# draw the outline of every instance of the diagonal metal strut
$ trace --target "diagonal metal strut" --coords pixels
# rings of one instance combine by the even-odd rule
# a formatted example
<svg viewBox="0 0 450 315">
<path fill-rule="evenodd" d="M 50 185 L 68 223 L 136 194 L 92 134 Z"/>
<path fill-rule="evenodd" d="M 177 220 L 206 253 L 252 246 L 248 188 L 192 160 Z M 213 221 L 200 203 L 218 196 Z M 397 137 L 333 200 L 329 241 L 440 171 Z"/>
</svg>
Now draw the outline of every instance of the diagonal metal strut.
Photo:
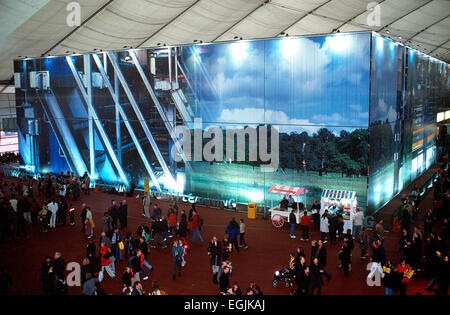
<svg viewBox="0 0 450 315">
<path fill-rule="evenodd" d="M 155 141 L 142 113 L 139 108 L 129 87 L 115 58 L 114 53 L 110 52 L 106 52 L 109 59 L 126 94 L 143 129 L 163 170 L 164 173 L 172 184 L 175 187 L 176 183 L 158 147 Z"/>
<path fill-rule="evenodd" d="M 117 170 L 124 184 L 128 186 L 128 181 L 122 168 L 116 156 L 113 148 L 105 131 L 95 110 L 88 100 L 88 96 L 84 88 L 84 86 L 81 80 L 73 62 L 70 56 L 66 56 L 66 59 L 74 77 L 84 99 L 84 100 L 88 107 L 88 110 L 90 110 L 95 124 L 99 133 L 100 137 L 109 156 Z"/>
<path fill-rule="evenodd" d="M 143 162 L 145 167 L 153 182 L 159 191 L 161 191 L 161 188 L 153 171 L 148 161 L 137 137 L 136 136 L 132 127 L 125 112 L 121 106 L 116 94 L 107 75 L 99 58 L 97 54 L 92 54 L 93 58 L 96 63 L 112 97 L 116 105 L 120 115 L 122 116 L 124 123 L 132 139 Z"/>
</svg>

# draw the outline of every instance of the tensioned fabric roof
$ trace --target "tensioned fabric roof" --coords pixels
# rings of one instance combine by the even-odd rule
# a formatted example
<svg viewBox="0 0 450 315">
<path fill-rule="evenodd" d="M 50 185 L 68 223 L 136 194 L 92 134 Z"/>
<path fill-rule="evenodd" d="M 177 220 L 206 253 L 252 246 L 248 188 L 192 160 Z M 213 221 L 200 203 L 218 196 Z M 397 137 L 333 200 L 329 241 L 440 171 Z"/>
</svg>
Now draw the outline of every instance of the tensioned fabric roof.
<svg viewBox="0 0 450 315">
<path fill-rule="evenodd" d="M 68 11 L 67 6 L 72 0 L 1 0 L 0 5 L 0 83 L 12 82 L 13 72 L 13 59 L 88 52 L 102 50 L 115 50 L 129 48 L 151 47 L 161 45 L 189 44 L 195 42 L 217 42 L 238 39 L 268 38 L 283 35 L 304 35 L 328 33 L 373 30 L 411 47 L 437 58 L 448 62 L 450 58 L 450 1 L 446 0 L 108 0 L 78 0 L 81 16 L 79 26 L 69 26 L 67 22 Z M 379 6 L 375 9 L 367 9 L 370 2 L 376 2 Z"/>
</svg>

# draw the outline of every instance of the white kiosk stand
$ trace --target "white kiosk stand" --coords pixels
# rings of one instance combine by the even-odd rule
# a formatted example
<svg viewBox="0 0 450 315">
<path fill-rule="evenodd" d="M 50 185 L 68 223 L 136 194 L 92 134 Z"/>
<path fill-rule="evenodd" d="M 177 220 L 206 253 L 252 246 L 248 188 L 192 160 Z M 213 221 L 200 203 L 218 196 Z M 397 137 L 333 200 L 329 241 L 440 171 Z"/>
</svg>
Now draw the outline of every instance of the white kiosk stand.
<svg viewBox="0 0 450 315">
<path fill-rule="evenodd" d="M 337 210 L 341 209 L 343 210 L 344 226 L 344 234 L 349 228 L 353 233 L 352 229 L 353 225 L 353 218 L 355 214 L 355 211 L 358 205 L 357 200 L 356 191 L 328 190 L 323 190 L 321 197 L 321 207 L 320 214 L 321 216 L 326 209 L 330 213 L 336 213 Z"/>
</svg>

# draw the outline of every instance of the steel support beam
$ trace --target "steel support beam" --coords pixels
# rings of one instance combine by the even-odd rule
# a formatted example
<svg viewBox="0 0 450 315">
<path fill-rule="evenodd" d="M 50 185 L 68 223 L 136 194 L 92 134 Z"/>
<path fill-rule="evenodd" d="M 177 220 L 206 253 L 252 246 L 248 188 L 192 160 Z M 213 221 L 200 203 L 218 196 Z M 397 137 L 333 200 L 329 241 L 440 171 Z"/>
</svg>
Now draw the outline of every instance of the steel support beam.
<svg viewBox="0 0 450 315">
<path fill-rule="evenodd" d="M 121 131 L 119 107 L 121 107 L 120 102 L 115 102 L 114 107 L 115 107 L 116 127 L 116 142 L 117 154 L 119 162 L 122 166 L 122 150 L 121 135 Z M 117 75 L 114 71 L 114 95 L 113 100 L 117 99 L 118 100 L 120 101 L 119 97 L 120 89 L 119 81 L 118 80 Z M 104 67 L 105 68 L 103 69 L 106 75 L 107 73 L 107 58 L 106 54 L 103 54 Z M 95 53 L 93 56 L 99 57 Z M 106 76 L 108 79 L 107 75 Z"/>
<path fill-rule="evenodd" d="M 84 55 L 84 74 L 86 77 L 87 92 L 88 112 L 88 116 L 89 122 L 88 120 L 89 144 L 90 168 L 90 177 L 95 180 L 96 179 L 95 170 L 95 152 L 94 131 L 94 127 L 92 117 L 93 117 L 91 109 L 93 104 L 92 85 L 92 70 L 90 56 L 88 55 Z"/>
<path fill-rule="evenodd" d="M 167 130 L 171 137 L 178 152 L 182 158 L 187 168 L 190 169 L 189 161 L 188 161 L 176 136 L 163 108 L 162 107 L 151 86 L 140 64 L 138 59 L 133 50 L 129 50 L 129 53 L 149 93 L 162 119 Z M 169 57 L 170 59 L 170 52 Z"/>
<path fill-rule="evenodd" d="M 113 148 L 105 131 L 97 114 L 95 110 L 92 105 L 87 109 L 91 111 L 93 119 L 103 145 L 111 160 L 118 172 L 120 177 L 125 185 L 129 184 L 124 172 L 116 156 Z M 80 91 L 86 104 L 89 106 L 88 97 L 83 84 L 82 80 L 81 80 L 73 62 L 70 56 L 66 56 L 66 60 L 71 70 Z"/>
<path fill-rule="evenodd" d="M 174 187 L 176 183 L 162 155 L 161 154 L 157 145 L 145 120 L 145 119 L 140 110 L 129 87 L 115 58 L 115 53 L 107 52 L 108 57 L 114 69 L 117 74 L 119 80 L 128 98 L 145 133 L 162 168 L 165 174 Z"/>
<path fill-rule="evenodd" d="M 113 88 L 109 79 L 105 71 L 97 54 L 92 54 L 93 58 L 96 63 L 99 70 L 115 104 L 116 111 L 121 116 L 128 131 L 146 169 L 154 184 L 159 191 L 162 191 L 156 177 L 150 165 L 140 144 L 139 140 L 135 134 L 133 129 L 125 112 L 121 106 L 119 100 L 117 91 L 118 89 L 118 85 L 116 81 L 116 89 Z M 116 73 L 115 75 L 115 79 L 118 80 Z M 120 128 L 119 130 L 119 136 L 120 134 Z"/>
<path fill-rule="evenodd" d="M 66 157 L 71 170 L 81 176 L 87 171 L 87 168 L 73 136 L 61 110 L 60 106 L 53 92 L 49 93 L 42 93 L 48 108 L 43 104 L 38 91 L 36 91 L 42 106 L 48 117 L 53 130 L 62 149 Z"/>
</svg>

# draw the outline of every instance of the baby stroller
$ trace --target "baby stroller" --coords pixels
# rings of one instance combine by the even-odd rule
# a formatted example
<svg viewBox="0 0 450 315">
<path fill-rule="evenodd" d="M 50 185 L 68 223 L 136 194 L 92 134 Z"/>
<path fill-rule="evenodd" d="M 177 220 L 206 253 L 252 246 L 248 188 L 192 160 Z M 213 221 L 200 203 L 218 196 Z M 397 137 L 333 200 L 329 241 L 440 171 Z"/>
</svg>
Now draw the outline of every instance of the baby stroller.
<svg viewBox="0 0 450 315">
<path fill-rule="evenodd" d="M 294 285 L 295 281 L 295 277 L 294 273 L 291 269 L 287 268 L 282 268 L 284 269 L 275 271 L 274 276 L 273 283 L 273 287 L 276 287 L 278 282 L 284 282 L 286 287 L 291 287 Z"/>
</svg>

